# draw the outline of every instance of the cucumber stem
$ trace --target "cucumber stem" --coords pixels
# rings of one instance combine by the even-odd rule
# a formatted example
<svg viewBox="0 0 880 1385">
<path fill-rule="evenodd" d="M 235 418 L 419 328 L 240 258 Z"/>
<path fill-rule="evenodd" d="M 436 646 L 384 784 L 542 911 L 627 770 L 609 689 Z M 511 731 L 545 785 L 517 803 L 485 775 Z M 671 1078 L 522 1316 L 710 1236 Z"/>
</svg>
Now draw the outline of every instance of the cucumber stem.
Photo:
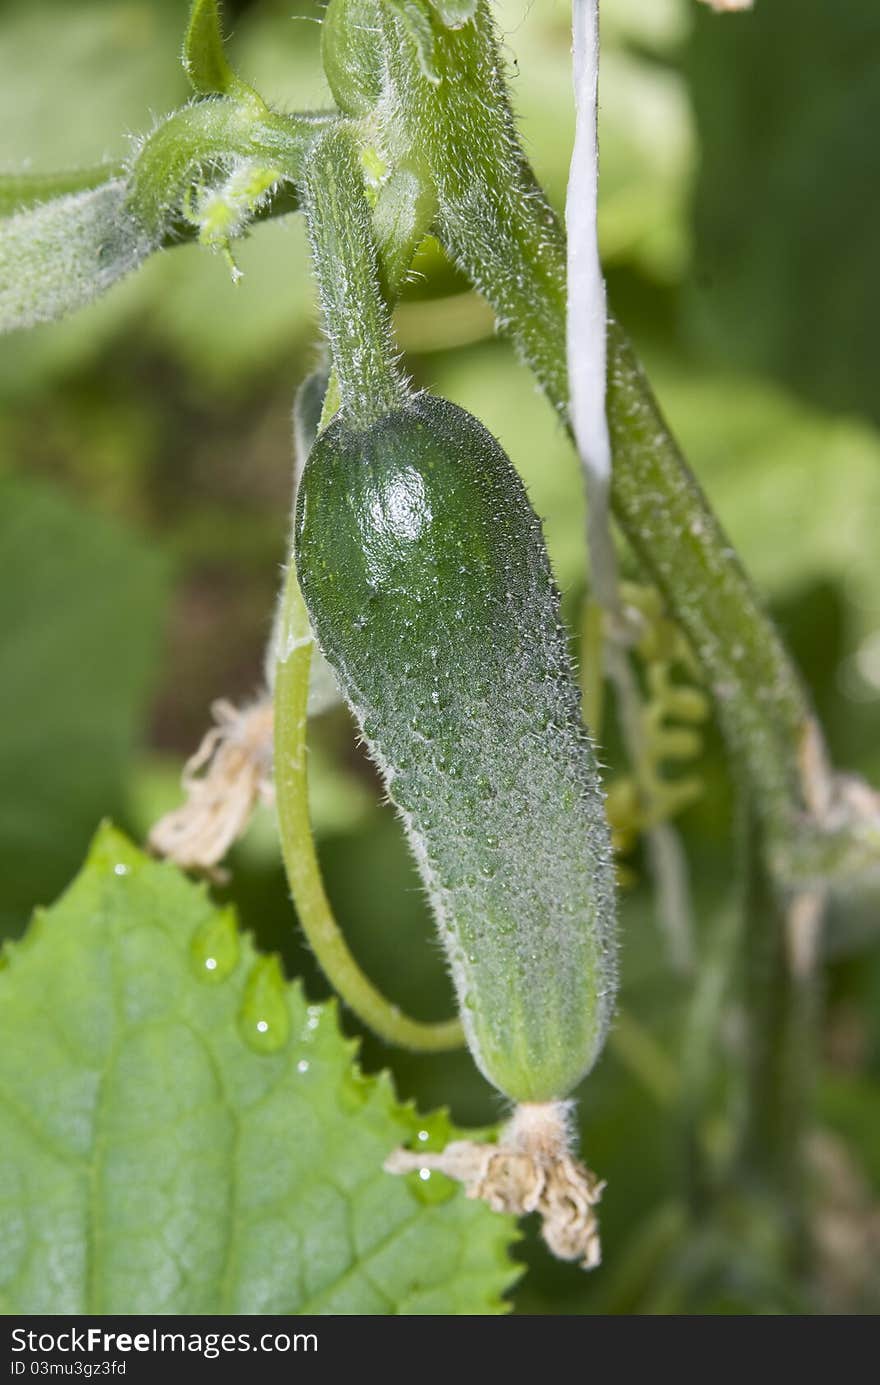
<svg viewBox="0 0 880 1385">
<path fill-rule="evenodd" d="M 338 926 L 324 888 L 309 817 L 306 738 L 309 671 L 314 640 L 292 557 L 287 573 L 276 644 L 277 658 L 275 677 L 275 786 L 282 852 L 293 899 L 304 934 L 327 979 L 349 1008 L 374 1032 L 389 1043 L 420 1052 L 443 1052 L 462 1046 L 464 1039 L 459 1019 L 436 1023 L 419 1022 L 406 1016 L 369 981 L 354 958 Z"/>
<path fill-rule="evenodd" d="M 342 407 L 354 425 L 363 428 L 403 404 L 409 391 L 398 365 L 392 339 L 391 317 L 381 289 L 378 254 L 354 130 L 341 121 L 315 142 L 305 165 L 305 210 L 323 320 Z"/>
</svg>

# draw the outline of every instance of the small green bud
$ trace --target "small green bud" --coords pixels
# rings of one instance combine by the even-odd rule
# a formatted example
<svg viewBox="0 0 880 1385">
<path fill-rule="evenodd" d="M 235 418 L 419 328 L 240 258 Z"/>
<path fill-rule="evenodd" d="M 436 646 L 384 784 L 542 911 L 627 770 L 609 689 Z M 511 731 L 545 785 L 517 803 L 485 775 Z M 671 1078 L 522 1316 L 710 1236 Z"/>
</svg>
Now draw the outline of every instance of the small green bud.
<svg viewBox="0 0 880 1385">
<path fill-rule="evenodd" d="M 198 228 L 200 243 L 213 250 L 221 252 L 229 264 L 233 279 L 236 283 L 242 276 L 232 257 L 231 241 L 245 233 L 251 220 L 276 189 L 281 178 L 280 170 L 251 160 L 241 160 L 230 172 L 222 184 L 198 190 L 197 196 L 191 192 L 185 203 L 184 213 L 189 221 Z"/>
</svg>

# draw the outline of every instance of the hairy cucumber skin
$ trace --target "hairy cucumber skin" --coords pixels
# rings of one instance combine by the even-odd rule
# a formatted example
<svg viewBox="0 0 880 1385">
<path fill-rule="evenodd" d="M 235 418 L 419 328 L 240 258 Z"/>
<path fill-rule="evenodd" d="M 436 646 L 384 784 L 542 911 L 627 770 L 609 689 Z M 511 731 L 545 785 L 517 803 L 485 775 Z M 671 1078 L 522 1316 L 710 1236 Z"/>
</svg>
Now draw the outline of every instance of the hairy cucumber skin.
<svg viewBox="0 0 880 1385">
<path fill-rule="evenodd" d="M 610 847 L 594 755 L 585 730 L 542 530 L 515 469 L 497 442 L 473 417 L 451 403 L 423 394 L 363 431 L 337 415 L 312 447 L 300 487 L 295 523 L 299 578 L 319 644 L 344 690 L 400 815 L 431 900 L 453 977 L 468 1044 L 487 1079 L 514 1101 L 543 1101 L 567 1096 L 594 1063 L 608 1026 L 615 990 L 614 904 Z"/>
</svg>

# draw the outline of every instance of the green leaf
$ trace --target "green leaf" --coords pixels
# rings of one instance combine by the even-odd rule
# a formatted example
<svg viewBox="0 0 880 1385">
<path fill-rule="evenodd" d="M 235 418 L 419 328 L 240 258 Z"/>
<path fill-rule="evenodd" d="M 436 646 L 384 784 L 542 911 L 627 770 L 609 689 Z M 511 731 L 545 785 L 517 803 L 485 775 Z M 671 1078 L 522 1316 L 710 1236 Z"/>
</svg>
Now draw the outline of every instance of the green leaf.
<svg viewBox="0 0 880 1385">
<path fill-rule="evenodd" d="M 364 1077 L 352 1063 L 353 1043 L 341 1036 L 332 1006 L 308 1006 L 299 986 L 283 984 L 276 960 L 258 956 L 229 911 L 216 911 L 205 893 L 170 866 L 150 861 L 110 827 L 95 839 L 86 867 L 56 907 L 38 917 L 22 943 L 9 947 L 0 977 L 0 1309 L 7 1313 L 159 1313 L 486 1314 L 504 1311 L 501 1295 L 517 1273 L 507 1256 L 513 1223 L 468 1200 L 444 1179 L 400 1180 L 382 1172 L 383 1159 L 401 1141 L 445 1142 L 452 1133 L 445 1115 L 424 1118 L 396 1101 L 388 1076 Z"/>
<path fill-rule="evenodd" d="M 97 187 L 63 196 L 16 214 L 0 222 L 0 332 L 55 319 L 90 302 L 122 277 L 138 267 L 157 244 L 127 208 L 127 187 L 123 179 L 112 179 Z"/>
<path fill-rule="evenodd" d="M 217 93 L 235 95 L 241 93 L 243 86 L 225 56 L 219 5 L 216 0 L 193 0 L 185 36 L 182 57 L 183 67 L 195 91 L 203 95 Z"/>
<path fill-rule="evenodd" d="M 3 671 L 0 694 L 0 934 L 22 927 L 35 901 L 50 901 L 71 876 L 102 813 L 122 811 L 126 769 L 152 688 L 166 594 L 167 564 L 155 548 L 130 530 L 83 511 L 46 483 L 0 474 L 0 627 L 3 633 Z"/>
</svg>

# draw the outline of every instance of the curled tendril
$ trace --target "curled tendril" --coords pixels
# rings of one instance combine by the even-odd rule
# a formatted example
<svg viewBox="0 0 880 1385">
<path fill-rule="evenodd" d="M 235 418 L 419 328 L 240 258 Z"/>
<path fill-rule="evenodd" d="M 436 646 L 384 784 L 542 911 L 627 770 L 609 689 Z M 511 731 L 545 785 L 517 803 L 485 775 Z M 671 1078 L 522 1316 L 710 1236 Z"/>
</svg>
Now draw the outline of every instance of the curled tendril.
<svg viewBox="0 0 880 1385">
<path fill-rule="evenodd" d="M 703 752 L 703 737 L 698 727 L 708 719 L 711 709 L 707 695 L 695 684 L 700 672 L 687 641 L 667 612 L 661 596 L 654 588 L 624 582 L 620 588 L 623 613 L 631 636 L 632 651 L 641 665 L 646 694 L 640 708 L 641 732 L 641 761 L 635 772 L 619 776 L 609 783 L 606 808 L 612 831 L 612 843 L 619 858 L 631 852 L 641 834 L 669 821 L 701 797 L 704 784 L 696 773 L 670 778 L 669 768 L 695 764 Z M 585 643 L 590 642 L 582 658 L 589 686 L 600 676 L 594 667 L 603 632 L 596 634 L 595 623 L 589 612 L 584 622 Z M 624 864 L 617 867 L 621 885 L 632 883 L 632 875 Z"/>
</svg>

